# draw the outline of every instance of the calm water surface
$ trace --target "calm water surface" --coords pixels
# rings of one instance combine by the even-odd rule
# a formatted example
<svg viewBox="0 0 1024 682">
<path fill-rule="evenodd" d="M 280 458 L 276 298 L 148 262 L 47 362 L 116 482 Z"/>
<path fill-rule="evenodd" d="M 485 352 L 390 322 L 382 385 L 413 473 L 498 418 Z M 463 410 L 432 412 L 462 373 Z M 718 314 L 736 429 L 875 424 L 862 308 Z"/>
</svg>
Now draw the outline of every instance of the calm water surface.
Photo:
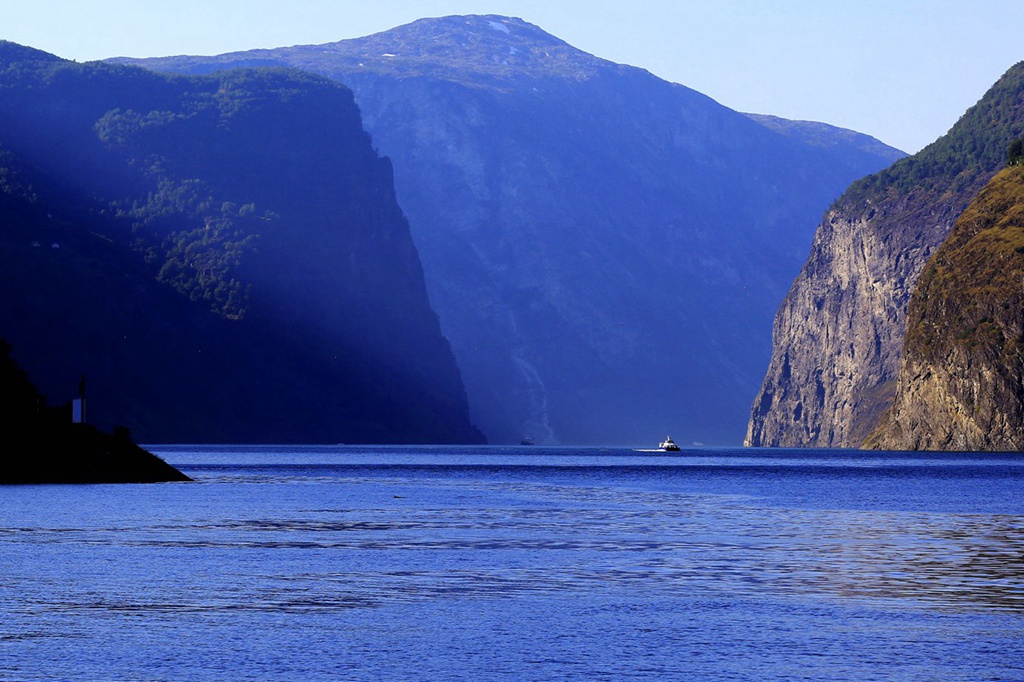
<svg viewBox="0 0 1024 682">
<path fill-rule="evenodd" d="M 0 487 L 0 680 L 1024 680 L 1024 456 L 958 455 L 816 451 L 700 450 L 674 456 L 621 449 L 160 446 L 152 449 L 196 479 L 193 484 Z"/>
</svg>

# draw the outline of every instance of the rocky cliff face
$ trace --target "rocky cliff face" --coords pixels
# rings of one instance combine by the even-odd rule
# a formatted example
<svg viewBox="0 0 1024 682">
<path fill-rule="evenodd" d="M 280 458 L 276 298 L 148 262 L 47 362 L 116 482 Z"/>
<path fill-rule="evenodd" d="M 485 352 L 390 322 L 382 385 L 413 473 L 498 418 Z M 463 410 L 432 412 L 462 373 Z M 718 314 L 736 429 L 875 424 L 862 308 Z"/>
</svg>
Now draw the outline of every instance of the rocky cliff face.
<svg viewBox="0 0 1024 682">
<path fill-rule="evenodd" d="M 768 355 L 770 320 L 807 251 L 812 229 L 826 207 L 854 179 L 888 165 L 902 153 L 845 130 L 742 115 L 684 87 L 584 53 L 526 22 L 497 15 L 425 20 L 359 40 L 208 57 L 180 57 L 142 62 L 146 67 L 196 73 L 234 65 L 288 64 L 331 76 L 352 88 L 375 143 L 394 163 L 398 198 L 410 219 L 434 305 L 460 364 L 475 421 L 493 442 L 516 442 L 526 434 L 541 442 L 637 444 L 652 441 L 668 432 L 706 443 L 738 443 Z"/>
<path fill-rule="evenodd" d="M 761 390 L 754 402 L 745 443 L 754 446 L 795 446 L 858 447 L 893 400 L 909 299 L 926 261 L 941 244 L 970 200 L 1004 163 L 1006 145 L 1024 129 L 1024 65 L 1019 64 L 1008 71 L 978 103 L 947 134 L 915 156 L 896 162 L 891 168 L 854 184 L 830 209 L 818 229 L 808 259 L 777 314 L 773 334 L 773 355 Z"/>
<path fill-rule="evenodd" d="M 983 190 L 958 219 L 951 234 L 928 262 L 910 302 L 895 400 L 868 441 L 871 446 L 884 449 L 939 450 L 1024 450 L 1024 168 L 1016 166 L 999 173 Z"/>
<path fill-rule="evenodd" d="M 75 63 L 9 43 L 0 43 L 0 292 L 0 333 L 13 344 L 15 358 L 56 401 L 82 373 L 89 377 L 92 420 L 126 425 L 143 442 L 480 442 L 482 438 L 469 422 L 466 398 L 452 354 L 429 303 L 418 256 L 405 219 L 395 199 L 391 164 L 373 149 L 349 90 L 330 80 L 295 70 L 240 70 L 207 77 L 173 77 L 126 66 Z"/>
</svg>

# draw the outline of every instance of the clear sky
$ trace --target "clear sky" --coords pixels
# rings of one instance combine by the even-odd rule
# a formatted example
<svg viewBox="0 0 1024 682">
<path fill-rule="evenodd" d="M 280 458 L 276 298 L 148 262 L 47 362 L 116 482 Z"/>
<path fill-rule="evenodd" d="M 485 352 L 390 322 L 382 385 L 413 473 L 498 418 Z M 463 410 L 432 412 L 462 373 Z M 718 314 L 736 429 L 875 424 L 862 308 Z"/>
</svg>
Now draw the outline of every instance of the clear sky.
<svg viewBox="0 0 1024 682">
<path fill-rule="evenodd" d="M 736 110 L 825 122 L 864 132 L 912 154 L 942 134 L 1013 64 L 1024 59 L 1024 0 L 158 0 L 0 0 L 0 38 L 42 49 L 65 58 L 83 61 L 116 56 L 146 57 L 179 54 L 213 54 L 246 49 L 322 43 L 371 34 L 421 18 L 458 14 L 498 14 L 521 17 L 579 48 L 603 58 L 642 67 L 667 80 L 689 86 Z"/>
</svg>

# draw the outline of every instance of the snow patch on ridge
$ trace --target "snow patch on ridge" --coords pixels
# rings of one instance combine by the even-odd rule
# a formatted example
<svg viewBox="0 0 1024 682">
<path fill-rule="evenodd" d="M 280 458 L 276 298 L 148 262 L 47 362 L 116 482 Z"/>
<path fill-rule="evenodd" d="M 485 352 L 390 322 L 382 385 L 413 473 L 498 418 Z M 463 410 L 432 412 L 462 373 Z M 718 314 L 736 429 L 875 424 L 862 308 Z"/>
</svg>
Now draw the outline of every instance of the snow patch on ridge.
<svg viewBox="0 0 1024 682">
<path fill-rule="evenodd" d="M 510 30 L 506 25 L 502 23 L 497 21 L 492 20 L 488 22 L 490 27 L 495 30 L 510 34 Z"/>
</svg>

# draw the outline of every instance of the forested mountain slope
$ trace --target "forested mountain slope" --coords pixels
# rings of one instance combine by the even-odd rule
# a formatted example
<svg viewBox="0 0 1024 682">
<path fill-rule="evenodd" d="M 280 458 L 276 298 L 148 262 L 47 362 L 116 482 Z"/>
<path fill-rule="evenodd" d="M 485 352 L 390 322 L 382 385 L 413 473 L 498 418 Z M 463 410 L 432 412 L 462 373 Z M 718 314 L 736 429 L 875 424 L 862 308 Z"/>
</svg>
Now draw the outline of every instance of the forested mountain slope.
<svg viewBox="0 0 1024 682">
<path fill-rule="evenodd" d="M 61 402 L 83 374 L 89 379 L 91 416 L 98 424 L 124 424 L 142 442 L 478 442 L 482 437 L 469 423 L 465 395 L 453 358 L 429 304 L 415 247 L 395 198 L 390 164 L 373 150 L 349 90 L 326 79 L 292 70 L 242 70 L 205 77 L 167 76 L 134 67 L 96 63 L 78 64 L 11 43 L 0 43 L 0 286 L 0 335 L 11 343 L 14 356 L 52 401 Z"/>
</svg>

